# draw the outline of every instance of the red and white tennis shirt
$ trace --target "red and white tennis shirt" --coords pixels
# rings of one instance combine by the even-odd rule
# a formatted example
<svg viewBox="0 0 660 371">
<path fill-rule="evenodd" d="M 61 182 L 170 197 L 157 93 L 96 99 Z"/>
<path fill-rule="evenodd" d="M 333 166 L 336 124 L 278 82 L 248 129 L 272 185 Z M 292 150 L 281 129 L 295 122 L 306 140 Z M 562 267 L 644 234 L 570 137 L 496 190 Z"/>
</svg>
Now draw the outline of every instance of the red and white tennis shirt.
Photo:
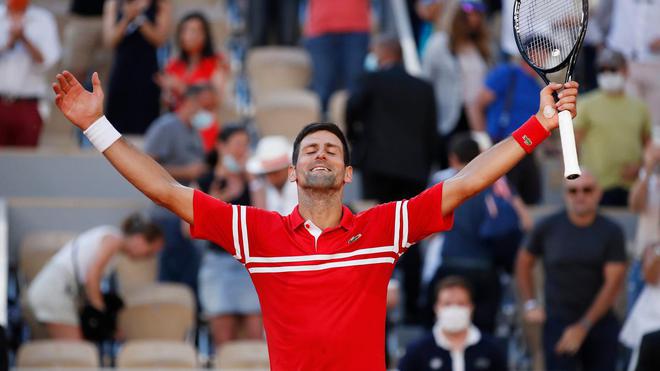
<svg viewBox="0 0 660 371">
<path fill-rule="evenodd" d="M 386 203 L 354 216 L 346 206 L 339 226 L 322 231 L 311 222 L 302 218 L 297 208 L 288 216 L 255 208 L 227 204 L 196 190 L 193 199 L 194 223 L 190 230 L 193 237 L 210 240 L 225 248 L 248 269 L 259 297 L 263 315 L 272 370 L 281 371 L 308 370 L 385 370 L 385 325 L 387 285 L 396 262 L 410 245 L 433 233 L 449 229 L 453 222 L 453 214 L 443 218 L 441 213 L 442 187 L 441 183 L 409 200 Z"/>
</svg>

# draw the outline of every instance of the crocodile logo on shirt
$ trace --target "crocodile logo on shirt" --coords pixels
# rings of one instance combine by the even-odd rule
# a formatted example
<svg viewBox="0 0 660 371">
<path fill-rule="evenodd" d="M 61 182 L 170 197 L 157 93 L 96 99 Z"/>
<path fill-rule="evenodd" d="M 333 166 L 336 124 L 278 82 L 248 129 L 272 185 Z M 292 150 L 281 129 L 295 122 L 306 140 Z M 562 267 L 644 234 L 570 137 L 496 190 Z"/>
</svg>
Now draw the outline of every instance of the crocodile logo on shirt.
<svg viewBox="0 0 660 371">
<path fill-rule="evenodd" d="M 361 235 L 363 234 L 358 234 L 352 237 L 348 240 L 348 244 L 350 244 L 356 241 L 363 236 Z"/>
</svg>

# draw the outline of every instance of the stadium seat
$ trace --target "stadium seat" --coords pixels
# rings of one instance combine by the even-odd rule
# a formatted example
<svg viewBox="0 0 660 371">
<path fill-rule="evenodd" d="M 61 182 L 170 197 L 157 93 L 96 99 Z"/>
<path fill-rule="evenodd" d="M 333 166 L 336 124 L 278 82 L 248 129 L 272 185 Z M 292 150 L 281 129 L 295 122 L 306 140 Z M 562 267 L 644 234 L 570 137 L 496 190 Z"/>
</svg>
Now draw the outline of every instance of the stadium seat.
<svg viewBox="0 0 660 371">
<path fill-rule="evenodd" d="M 304 89 L 308 86 L 311 76 L 311 64 L 310 59 L 307 53 L 304 49 L 295 47 L 267 46 L 269 47 L 256 47 L 251 49 L 248 54 L 246 64 L 248 77 L 251 83 L 251 90 L 257 102 L 263 97 L 271 93 L 276 91 L 296 89 Z"/>
<path fill-rule="evenodd" d="M 119 292 L 122 297 L 126 297 L 131 292 L 146 286 L 156 284 L 158 264 L 156 256 L 143 259 L 131 259 L 127 256 L 123 254 L 120 254 L 117 259 L 116 269 Z"/>
<path fill-rule="evenodd" d="M 32 280 L 33 280 L 42 268 L 61 247 L 76 236 L 76 233 L 69 231 L 36 231 L 25 236 L 19 248 L 19 265 L 20 283 L 23 288 L 27 288 Z"/>
<path fill-rule="evenodd" d="M 216 352 L 214 363 L 216 369 L 225 370 L 238 370 L 242 369 L 259 370 L 268 370 L 270 366 L 267 346 L 265 341 L 251 340 L 242 340 L 240 341 L 233 341 L 223 344 Z"/>
<path fill-rule="evenodd" d="M 255 120 L 256 126 L 261 136 L 276 135 L 283 135 L 293 141 L 298 132 L 306 125 L 319 120 L 320 104 L 318 98 L 314 93 L 303 90 L 291 90 L 269 95 L 258 101 L 255 107 Z"/>
<path fill-rule="evenodd" d="M 170 340 L 183 341 L 194 327 L 196 309 L 193 294 L 188 287 L 180 284 L 164 284 L 160 283 L 142 287 L 127 293 L 124 299 L 125 306 L 120 313 L 118 323 L 119 331 L 125 340 Z"/>
<path fill-rule="evenodd" d="M 345 113 L 347 101 L 349 97 L 347 90 L 339 90 L 334 93 L 330 98 L 328 112 L 330 122 L 334 123 L 340 127 L 345 134 L 346 132 L 346 124 Z"/>
<path fill-rule="evenodd" d="M 197 367 L 197 355 L 193 346 L 184 342 L 170 341 L 160 341 L 154 340 L 148 341 L 131 341 L 124 344 L 120 350 L 117 359 L 117 366 L 120 368 L 159 368 L 193 369 Z"/>
<path fill-rule="evenodd" d="M 48 340 L 40 340 L 23 344 L 18 351 L 16 365 L 20 368 L 58 368 L 62 369 L 77 368 L 95 368 L 99 367 L 99 356 L 96 347 L 91 343 L 80 341 Z"/>
</svg>

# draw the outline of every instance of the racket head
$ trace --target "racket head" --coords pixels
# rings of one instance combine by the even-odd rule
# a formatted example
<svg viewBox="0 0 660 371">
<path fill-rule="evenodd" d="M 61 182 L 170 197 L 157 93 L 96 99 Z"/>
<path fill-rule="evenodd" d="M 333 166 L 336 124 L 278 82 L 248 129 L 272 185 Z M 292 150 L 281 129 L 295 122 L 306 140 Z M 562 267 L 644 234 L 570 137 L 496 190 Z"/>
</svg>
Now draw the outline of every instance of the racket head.
<svg viewBox="0 0 660 371">
<path fill-rule="evenodd" d="M 588 26 L 588 0 L 515 0 L 514 4 L 513 21 L 514 37 L 522 58 L 548 82 L 546 74 L 566 69 L 565 82 L 569 79 Z"/>
</svg>

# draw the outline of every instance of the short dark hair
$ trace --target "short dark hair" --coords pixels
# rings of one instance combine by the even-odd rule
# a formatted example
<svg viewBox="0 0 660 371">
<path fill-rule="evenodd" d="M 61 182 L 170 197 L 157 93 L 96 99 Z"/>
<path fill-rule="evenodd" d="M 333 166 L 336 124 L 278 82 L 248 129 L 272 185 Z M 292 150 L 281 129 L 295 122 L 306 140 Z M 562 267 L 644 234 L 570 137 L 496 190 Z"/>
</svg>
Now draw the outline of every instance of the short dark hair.
<svg viewBox="0 0 660 371">
<path fill-rule="evenodd" d="M 163 233 L 160 227 L 139 213 L 133 213 L 124 219 L 121 226 L 121 230 L 125 236 L 129 236 L 139 234 L 143 234 L 147 242 L 153 242 L 164 237 Z"/>
<path fill-rule="evenodd" d="M 458 159 L 462 164 L 466 164 L 475 158 L 480 154 L 480 149 L 478 143 L 471 137 L 470 133 L 458 133 L 451 139 L 449 147 L 449 153 L 456 155 Z"/>
<path fill-rule="evenodd" d="M 436 302 L 442 290 L 453 288 L 461 288 L 465 290 L 468 294 L 470 302 L 474 303 L 473 296 L 473 290 L 471 285 L 466 279 L 461 276 L 455 275 L 450 275 L 440 280 L 435 287 L 434 296 Z"/>
<path fill-rule="evenodd" d="M 244 133 L 248 134 L 247 129 L 244 125 L 238 124 L 226 124 L 219 133 L 217 138 L 219 142 L 225 143 L 234 135 L 240 133 Z"/>
<path fill-rule="evenodd" d="M 297 164 L 300 148 L 300 144 L 303 139 L 310 134 L 320 131 L 328 131 L 330 132 L 340 139 L 343 147 L 344 159 L 344 163 L 346 166 L 350 165 L 350 154 L 347 140 L 344 134 L 336 124 L 332 123 L 312 123 L 305 126 L 298 134 L 294 141 L 293 147 L 292 162 L 294 166 Z"/>
</svg>

